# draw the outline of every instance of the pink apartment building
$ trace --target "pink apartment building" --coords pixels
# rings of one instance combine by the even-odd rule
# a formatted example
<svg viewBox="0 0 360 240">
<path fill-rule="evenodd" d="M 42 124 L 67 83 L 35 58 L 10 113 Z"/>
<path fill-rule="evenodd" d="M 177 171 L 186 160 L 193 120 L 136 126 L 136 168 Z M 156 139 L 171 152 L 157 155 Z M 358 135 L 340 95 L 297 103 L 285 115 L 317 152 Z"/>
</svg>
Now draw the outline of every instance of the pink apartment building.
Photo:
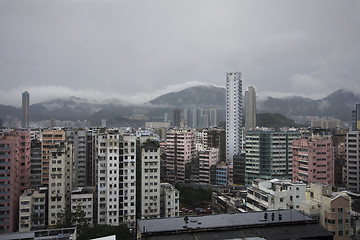
<svg viewBox="0 0 360 240">
<path fill-rule="evenodd" d="M 185 164 L 191 161 L 195 154 L 195 134 L 193 130 L 172 130 L 167 133 L 166 144 L 166 154 L 165 167 L 166 171 L 165 176 L 166 181 L 173 182 L 185 182 Z"/>
<path fill-rule="evenodd" d="M 219 149 L 217 148 L 209 148 L 209 149 L 202 151 L 199 152 L 199 183 L 202 184 L 210 184 L 210 166 L 215 165 L 219 162 Z"/>
<path fill-rule="evenodd" d="M 319 183 L 334 186 L 334 152 L 332 140 L 328 137 L 314 136 L 311 138 L 302 138 L 298 140 L 294 140 L 292 143 L 292 155 L 293 153 L 292 164 L 293 171 L 292 180 L 295 182 L 303 182 L 309 185 L 311 183 Z"/>
<path fill-rule="evenodd" d="M 13 232 L 17 231 L 18 227 L 19 205 L 19 198 L 23 191 L 30 186 L 30 166 L 31 146 L 30 133 L 25 131 L 13 131 L 9 132 L 0 132 L 0 233 Z"/>
</svg>

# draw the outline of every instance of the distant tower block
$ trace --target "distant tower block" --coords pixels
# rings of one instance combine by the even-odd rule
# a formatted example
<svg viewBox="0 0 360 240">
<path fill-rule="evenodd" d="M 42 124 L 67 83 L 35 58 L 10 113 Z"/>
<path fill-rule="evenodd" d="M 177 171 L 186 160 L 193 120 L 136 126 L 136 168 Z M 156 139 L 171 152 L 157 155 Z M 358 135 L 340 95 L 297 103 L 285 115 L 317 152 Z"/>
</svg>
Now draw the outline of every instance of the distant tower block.
<svg viewBox="0 0 360 240">
<path fill-rule="evenodd" d="M 173 114 L 173 126 L 176 127 L 180 127 L 181 117 L 181 110 L 179 108 L 175 108 Z"/>
<path fill-rule="evenodd" d="M 107 123 L 106 119 L 102 119 L 101 126 L 102 128 L 106 128 L 107 124 Z"/>
<path fill-rule="evenodd" d="M 22 127 L 24 128 L 28 128 L 29 126 L 29 95 L 28 91 L 26 91 L 22 93 Z"/>
<path fill-rule="evenodd" d="M 245 91 L 245 129 L 249 130 L 250 129 L 255 129 L 256 127 L 256 95 L 255 88 L 251 86 L 249 86 L 247 91 Z"/>
</svg>

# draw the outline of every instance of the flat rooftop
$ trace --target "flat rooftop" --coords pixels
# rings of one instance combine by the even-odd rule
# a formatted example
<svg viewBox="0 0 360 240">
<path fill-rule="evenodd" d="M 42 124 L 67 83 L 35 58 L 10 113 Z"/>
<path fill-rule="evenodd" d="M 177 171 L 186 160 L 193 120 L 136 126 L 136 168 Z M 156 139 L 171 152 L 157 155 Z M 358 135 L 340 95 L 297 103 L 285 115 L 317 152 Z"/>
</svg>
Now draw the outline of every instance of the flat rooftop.
<svg viewBox="0 0 360 240">
<path fill-rule="evenodd" d="M 139 220 L 138 223 L 141 233 L 154 232 L 160 232 L 183 231 L 194 229 L 204 229 L 227 228 L 251 226 L 268 224 L 283 223 L 283 224 L 301 222 L 315 222 L 317 221 L 295 210 L 278 210 L 276 211 L 266 211 L 267 215 L 267 220 L 265 220 L 264 215 L 265 212 L 253 212 L 229 214 L 208 215 L 200 216 L 188 216 L 188 223 L 186 224 L 183 217 L 156 219 Z M 274 214 L 274 221 L 272 221 L 272 214 Z M 281 216 L 281 220 L 279 220 L 279 213 Z"/>
<path fill-rule="evenodd" d="M 245 239 L 253 237 L 268 239 L 300 239 L 304 237 L 314 239 L 332 239 L 332 234 L 324 228 L 315 220 L 295 210 L 276 210 L 278 211 L 255 212 L 228 214 L 197 216 L 188 216 L 187 224 L 184 217 L 160 219 L 138 220 L 138 236 L 141 234 L 142 239 L 204 239 L 208 240 L 213 239 Z M 313 238 L 313 236 L 321 236 L 321 238 Z M 267 219 L 265 219 L 265 213 L 267 213 Z M 274 214 L 274 220 L 272 220 L 272 214 Z"/>
</svg>

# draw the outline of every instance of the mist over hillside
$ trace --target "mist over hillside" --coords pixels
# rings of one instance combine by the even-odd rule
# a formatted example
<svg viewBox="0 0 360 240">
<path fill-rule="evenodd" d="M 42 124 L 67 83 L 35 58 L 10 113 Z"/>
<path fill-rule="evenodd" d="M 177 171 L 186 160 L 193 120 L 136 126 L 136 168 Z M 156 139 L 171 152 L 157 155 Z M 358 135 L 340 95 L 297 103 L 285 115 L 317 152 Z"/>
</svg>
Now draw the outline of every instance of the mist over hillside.
<svg viewBox="0 0 360 240">
<path fill-rule="evenodd" d="M 98 101 L 90 99 L 84 99 L 73 97 L 48 101 L 30 105 L 30 120 L 34 121 L 47 120 L 54 118 L 58 120 L 68 120 L 72 121 L 83 120 L 87 120 L 94 124 L 99 124 L 103 118 L 110 122 L 117 122 L 120 127 L 127 124 L 137 126 L 142 124 L 146 121 L 163 121 L 165 112 L 171 115 L 174 108 L 186 108 L 197 107 L 225 109 L 225 96 L 226 92 L 224 88 L 210 85 L 192 87 L 176 92 L 171 92 L 160 96 L 144 104 L 133 104 L 114 99 L 103 101 Z M 354 108 L 356 103 L 360 103 L 360 96 L 352 92 L 340 89 L 322 99 L 316 100 L 297 96 L 282 98 L 267 97 L 257 101 L 257 113 L 276 113 L 286 116 L 291 115 L 300 116 L 331 116 L 346 121 L 351 121 L 351 112 Z M 17 108 L 10 106 L 0 105 L 0 119 L 4 121 L 10 118 L 21 118 L 21 108 Z M 132 116 L 143 116 L 148 117 L 140 120 Z"/>
</svg>

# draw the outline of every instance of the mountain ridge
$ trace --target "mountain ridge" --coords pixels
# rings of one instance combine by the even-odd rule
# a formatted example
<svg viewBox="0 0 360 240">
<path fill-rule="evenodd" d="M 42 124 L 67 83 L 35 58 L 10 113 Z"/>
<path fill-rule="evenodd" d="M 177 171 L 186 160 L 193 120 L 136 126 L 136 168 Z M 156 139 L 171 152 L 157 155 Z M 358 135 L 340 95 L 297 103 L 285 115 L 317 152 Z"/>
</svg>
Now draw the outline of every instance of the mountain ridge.
<svg viewBox="0 0 360 240">
<path fill-rule="evenodd" d="M 88 120 L 95 123 L 100 123 L 103 117 L 109 121 L 115 121 L 118 119 L 125 123 L 125 119 L 135 114 L 141 114 L 149 116 L 149 121 L 162 121 L 165 112 L 171 115 L 174 108 L 184 108 L 201 107 L 208 108 L 212 107 L 216 108 L 225 109 L 225 97 L 226 91 L 224 87 L 208 86 L 200 86 L 190 87 L 177 92 L 171 92 L 160 96 L 144 104 L 132 104 L 116 99 L 101 101 L 72 97 L 47 101 L 30 105 L 30 120 L 34 121 L 47 120 L 54 118 L 58 120 Z M 338 89 L 322 99 L 315 100 L 299 96 L 294 96 L 282 98 L 268 97 L 266 99 L 257 101 L 257 113 L 277 113 L 286 116 L 318 116 L 322 117 L 331 116 L 346 121 L 351 121 L 351 112 L 354 108 L 356 103 L 360 103 L 360 96 L 350 91 L 342 89 Z M 9 118 L 21 118 L 21 108 L 17 108 L 0 104 L 0 119 L 5 120 Z"/>
</svg>

